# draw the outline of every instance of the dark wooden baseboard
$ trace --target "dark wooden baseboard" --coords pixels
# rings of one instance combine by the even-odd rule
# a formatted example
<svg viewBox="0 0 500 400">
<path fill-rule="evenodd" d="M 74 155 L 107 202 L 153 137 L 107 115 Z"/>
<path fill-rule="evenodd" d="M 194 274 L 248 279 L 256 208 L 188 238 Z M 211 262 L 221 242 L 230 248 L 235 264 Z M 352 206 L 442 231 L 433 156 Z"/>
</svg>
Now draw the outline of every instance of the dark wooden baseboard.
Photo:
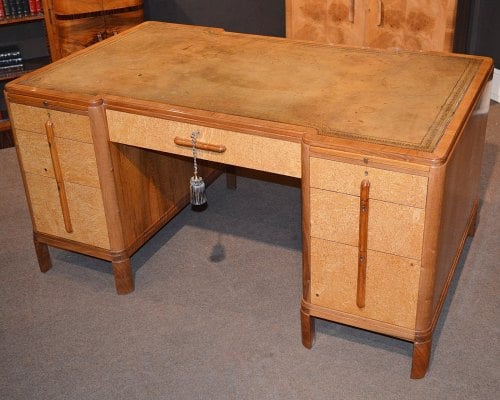
<svg viewBox="0 0 500 400">
<path fill-rule="evenodd" d="M 0 131 L 0 149 L 2 149 L 12 147 L 14 146 L 14 142 L 12 136 L 12 134 L 10 130 L 6 130 L 4 131 Z"/>
</svg>

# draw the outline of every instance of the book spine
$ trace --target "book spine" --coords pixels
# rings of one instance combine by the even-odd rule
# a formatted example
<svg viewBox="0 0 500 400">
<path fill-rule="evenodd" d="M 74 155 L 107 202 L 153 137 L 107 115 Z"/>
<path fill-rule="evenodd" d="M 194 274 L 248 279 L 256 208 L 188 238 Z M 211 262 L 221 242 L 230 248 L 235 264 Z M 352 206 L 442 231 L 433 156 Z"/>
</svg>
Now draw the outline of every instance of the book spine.
<svg viewBox="0 0 500 400">
<path fill-rule="evenodd" d="M 25 16 L 29 15 L 27 14 L 26 13 L 26 1 L 24 0 L 18 0 L 19 14 L 20 17 Z"/>
<path fill-rule="evenodd" d="M 12 45 L 8 46 L 1 46 L 0 49 L 0 59 L 4 58 L 13 58 L 20 57 L 20 50 L 18 46 L 16 45 Z"/>
<path fill-rule="evenodd" d="M 21 17 L 28 16 L 29 14 L 29 10 L 27 2 L 27 0 L 18 0 L 18 16 Z"/>
<path fill-rule="evenodd" d="M 41 0 L 35 0 L 36 9 L 36 13 L 39 14 L 41 14 L 43 12 L 43 8 L 41 2 Z"/>
<path fill-rule="evenodd" d="M 8 0 L 10 8 L 11 16 L 12 18 L 16 18 L 18 17 L 18 13 L 17 0 Z"/>
<path fill-rule="evenodd" d="M 12 66 L 16 66 L 24 64 L 23 63 L 22 58 L 18 57 L 17 58 L 5 59 L 0 59 L 0 67 Z"/>
<path fill-rule="evenodd" d="M 10 6 L 10 0 L 4 0 L 2 1 L 4 8 L 4 13 L 6 18 L 8 18 L 12 16 L 12 12 Z"/>
<path fill-rule="evenodd" d="M 0 1 L 0 19 L 4 19 L 6 17 L 5 15 L 5 11 L 3 3 L 3 1 Z"/>
<path fill-rule="evenodd" d="M 35 0 L 28 0 L 30 15 L 36 15 L 37 13 L 36 4 Z"/>
</svg>

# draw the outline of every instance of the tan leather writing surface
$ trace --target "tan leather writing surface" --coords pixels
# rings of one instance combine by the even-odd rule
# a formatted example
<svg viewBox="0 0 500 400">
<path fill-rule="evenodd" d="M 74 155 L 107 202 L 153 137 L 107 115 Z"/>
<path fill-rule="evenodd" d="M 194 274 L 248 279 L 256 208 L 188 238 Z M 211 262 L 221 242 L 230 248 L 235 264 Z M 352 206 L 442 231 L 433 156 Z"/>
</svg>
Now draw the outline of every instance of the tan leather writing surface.
<svg viewBox="0 0 500 400">
<path fill-rule="evenodd" d="M 227 114 L 316 128 L 320 134 L 342 137 L 427 151 L 433 151 L 482 60 L 435 53 L 392 52 L 370 49 L 339 47 L 248 35 L 225 33 L 221 30 L 148 22 L 127 33 L 86 51 L 78 57 L 68 59 L 26 79 L 22 84 L 59 91 L 146 100 Z"/>
</svg>

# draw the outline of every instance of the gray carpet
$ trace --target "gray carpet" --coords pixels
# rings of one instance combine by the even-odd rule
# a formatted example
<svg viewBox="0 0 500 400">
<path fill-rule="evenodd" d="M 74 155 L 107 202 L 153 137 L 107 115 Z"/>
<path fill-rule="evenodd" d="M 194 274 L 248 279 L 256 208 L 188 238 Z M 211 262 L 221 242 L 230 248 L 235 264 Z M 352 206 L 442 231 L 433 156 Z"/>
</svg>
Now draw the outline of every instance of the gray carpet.
<svg viewBox="0 0 500 400">
<path fill-rule="evenodd" d="M 110 266 L 107 262 L 51 248 L 53 267 L 46 275 L 39 272 L 31 239 L 31 227 L 14 148 L 0 151 L 0 399 L 296 399 L 496 399 L 500 390 L 499 311 L 500 163 L 498 159 L 500 140 L 500 105 L 494 104 L 490 115 L 481 184 L 481 218 L 475 238 L 467 244 L 435 334 L 430 370 L 424 380 L 409 380 L 412 344 L 392 338 L 323 321 L 317 323 L 317 339 L 312 351 L 302 347 L 300 338 L 299 307 L 301 292 L 300 191 L 297 187 L 240 177 L 237 191 L 226 190 L 223 177 L 208 189 L 210 205 L 205 213 L 195 213 L 186 208 L 133 257 L 137 291 L 127 296 L 116 296 Z"/>
</svg>

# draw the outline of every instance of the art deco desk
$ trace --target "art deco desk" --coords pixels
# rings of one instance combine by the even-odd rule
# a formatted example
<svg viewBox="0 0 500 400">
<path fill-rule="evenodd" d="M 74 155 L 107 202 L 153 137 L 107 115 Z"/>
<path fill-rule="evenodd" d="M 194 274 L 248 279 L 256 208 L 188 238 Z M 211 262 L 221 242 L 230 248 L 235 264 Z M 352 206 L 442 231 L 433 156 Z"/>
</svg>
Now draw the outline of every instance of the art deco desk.
<svg viewBox="0 0 500 400">
<path fill-rule="evenodd" d="M 485 91 L 492 69 L 491 59 L 435 53 L 392 52 L 362 48 L 337 47 L 282 39 L 230 33 L 215 29 L 148 22 L 10 83 L 6 89 L 21 169 L 34 228 L 34 244 L 42 272 L 51 268 L 48 245 L 112 261 L 117 293 L 128 293 L 134 289 L 129 257 L 188 203 L 188 182 L 192 172 L 190 133 L 199 129 L 198 156 L 204 161 L 202 175 L 211 180 L 221 173 L 221 164 L 301 178 L 303 218 L 303 294 L 301 310 L 303 344 L 312 347 L 315 316 L 414 342 L 412 377 L 423 377 L 428 366 L 432 334 L 466 238 L 474 233 L 478 207 L 478 185 L 489 101 Z"/>
</svg>

